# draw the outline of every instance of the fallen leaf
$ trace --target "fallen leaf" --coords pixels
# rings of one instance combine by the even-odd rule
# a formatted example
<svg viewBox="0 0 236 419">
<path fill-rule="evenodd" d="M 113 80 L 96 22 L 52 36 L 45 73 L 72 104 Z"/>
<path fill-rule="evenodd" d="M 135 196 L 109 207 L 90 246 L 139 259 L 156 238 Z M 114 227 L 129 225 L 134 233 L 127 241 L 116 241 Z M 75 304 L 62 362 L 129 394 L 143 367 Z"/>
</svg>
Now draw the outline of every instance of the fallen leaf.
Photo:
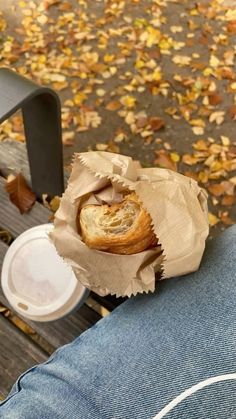
<svg viewBox="0 0 236 419">
<path fill-rule="evenodd" d="M 231 80 L 234 78 L 234 74 L 232 69 L 229 67 L 222 67 L 217 69 L 217 74 L 218 74 L 220 78 L 224 79 Z"/>
<path fill-rule="evenodd" d="M 5 243 L 9 245 L 12 240 L 12 236 L 11 235 L 8 231 L 4 230 L 0 230 L 0 240 L 1 240 Z"/>
<path fill-rule="evenodd" d="M 164 142 L 163 145 L 166 150 L 171 150 L 171 148 L 172 148 L 170 143 L 168 142 Z"/>
<path fill-rule="evenodd" d="M 184 175 L 193 179 L 197 181 L 198 181 L 198 176 L 196 172 L 186 171 L 185 170 Z"/>
<path fill-rule="evenodd" d="M 182 156 L 182 162 L 188 165 L 193 166 L 191 165 L 196 165 L 198 162 L 202 160 L 202 158 L 196 157 L 189 154 L 186 154 Z"/>
<path fill-rule="evenodd" d="M 161 167 L 169 169 L 175 171 L 177 171 L 177 164 L 171 159 L 171 155 L 166 150 L 162 150 L 158 151 L 155 151 L 156 157 L 153 163 Z"/>
<path fill-rule="evenodd" d="M 96 150 L 101 151 L 106 151 L 108 148 L 108 144 L 104 143 L 97 143 L 96 146 Z"/>
<path fill-rule="evenodd" d="M 228 180 L 234 185 L 236 185 L 236 176 L 232 177 Z"/>
<path fill-rule="evenodd" d="M 210 212 L 208 212 L 208 219 L 210 226 L 213 226 L 220 222 L 220 219 L 216 216 Z"/>
<path fill-rule="evenodd" d="M 193 128 L 192 126 L 192 130 L 195 135 L 203 135 L 204 133 L 204 128 L 198 126 L 194 126 Z"/>
<path fill-rule="evenodd" d="M 97 96 L 102 97 L 106 94 L 106 91 L 103 89 L 97 89 L 96 92 Z"/>
<path fill-rule="evenodd" d="M 225 112 L 223 111 L 218 111 L 214 112 L 210 115 L 209 120 L 210 123 L 214 122 L 218 125 L 222 124 L 224 122 L 224 118 Z"/>
<path fill-rule="evenodd" d="M 223 186 L 225 190 L 225 193 L 229 195 L 234 195 L 235 184 L 233 182 L 226 180 L 224 181 L 221 182 L 221 183 Z"/>
<path fill-rule="evenodd" d="M 180 66 L 186 66 L 186 65 L 188 66 L 191 62 L 191 60 L 192 58 L 188 56 L 175 55 L 172 59 L 172 61 L 176 64 Z"/>
<path fill-rule="evenodd" d="M 225 195 L 222 200 L 221 203 L 221 205 L 226 206 L 230 206 L 234 205 L 236 201 L 236 197 L 233 195 Z"/>
<path fill-rule="evenodd" d="M 50 201 L 49 206 L 50 204 L 50 209 L 54 212 L 56 212 L 58 210 L 60 203 L 61 198 L 58 196 L 56 196 Z"/>
<path fill-rule="evenodd" d="M 228 111 L 230 118 L 233 118 L 231 119 L 236 120 L 236 105 L 232 105 L 228 110 Z"/>
<path fill-rule="evenodd" d="M 72 4 L 68 2 L 66 2 L 59 5 L 59 10 L 62 11 L 68 11 L 72 9 Z"/>
<path fill-rule="evenodd" d="M 178 163 L 180 161 L 180 157 L 178 153 L 174 152 L 171 152 L 170 155 L 171 159 L 174 163 Z"/>
<path fill-rule="evenodd" d="M 73 131 L 66 131 L 68 132 L 63 132 L 62 137 L 62 139 L 63 145 L 68 146 L 73 146 L 74 144 L 75 132 Z"/>
<path fill-rule="evenodd" d="M 202 183 L 204 184 L 208 182 L 209 178 L 209 172 L 205 170 L 206 171 L 202 170 L 204 171 L 200 171 L 198 174 L 198 178 L 197 180 Z"/>
<path fill-rule="evenodd" d="M 106 105 L 106 109 L 111 111 L 115 111 L 119 109 L 120 109 L 121 105 L 122 104 L 118 101 L 115 100 L 110 102 Z"/>
<path fill-rule="evenodd" d="M 229 23 L 228 21 L 226 28 L 229 34 L 232 35 L 236 34 L 236 21 L 230 21 Z"/>
<path fill-rule="evenodd" d="M 208 149 L 208 143 L 204 140 L 199 140 L 193 144 L 193 148 L 196 150 L 201 151 L 207 151 Z"/>
<path fill-rule="evenodd" d="M 227 147 L 228 146 L 230 145 L 230 139 L 227 137 L 222 135 L 221 138 L 222 144 Z"/>
<path fill-rule="evenodd" d="M 219 94 L 215 93 L 210 94 L 208 96 L 210 105 L 215 106 L 221 103 L 222 103 L 222 98 Z"/>
<path fill-rule="evenodd" d="M 120 100 L 121 104 L 127 108 L 131 108 L 135 107 L 136 102 L 136 98 L 130 95 L 126 95 L 120 98 Z"/>
<path fill-rule="evenodd" d="M 158 131 L 159 130 L 165 126 L 165 123 L 163 119 L 158 117 L 150 117 L 148 121 L 150 125 L 152 130 L 154 131 Z"/>
<path fill-rule="evenodd" d="M 224 212 L 219 211 L 218 217 L 220 218 L 220 221 L 227 225 L 233 225 L 234 223 L 234 222 L 229 215 L 228 211 L 224 211 Z"/>
<path fill-rule="evenodd" d="M 20 210 L 21 214 L 28 212 L 32 207 L 36 201 L 36 197 L 35 193 L 31 190 L 27 184 L 25 179 L 21 173 L 18 174 L 18 175 L 14 177 L 14 179 L 6 182 L 5 187 L 6 191 L 8 192 L 11 202 Z"/>
<path fill-rule="evenodd" d="M 220 65 L 220 61 L 217 56 L 216 57 L 213 53 L 210 58 L 209 63 L 211 67 L 216 68 Z"/>
<path fill-rule="evenodd" d="M 112 141 L 109 141 L 108 144 L 107 152 L 108 151 L 112 153 L 119 153 L 120 151 L 120 150 L 119 146 Z"/>
<path fill-rule="evenodd" d="M 223 150 L 223 149 L 222 145 L 213 143 L 213 144 L 210 145 L 209 150 L 211 154 L 216 154 L 216 155 L 222 152 Z"/>
<path fill-rule="evenodd" d="M 212 195 L 216 196 L 220 196 L 224 194 L 225 193 L 225 189 L 223 185 L 221 184 L 212 184 L 208 186 L 208 190 Z"/>
<path fill-rule="evenodd" d="M 236 93 L 236 82 L 235 81 L 228 86 L 228 91 L 232 93 Z"/>
</svg>

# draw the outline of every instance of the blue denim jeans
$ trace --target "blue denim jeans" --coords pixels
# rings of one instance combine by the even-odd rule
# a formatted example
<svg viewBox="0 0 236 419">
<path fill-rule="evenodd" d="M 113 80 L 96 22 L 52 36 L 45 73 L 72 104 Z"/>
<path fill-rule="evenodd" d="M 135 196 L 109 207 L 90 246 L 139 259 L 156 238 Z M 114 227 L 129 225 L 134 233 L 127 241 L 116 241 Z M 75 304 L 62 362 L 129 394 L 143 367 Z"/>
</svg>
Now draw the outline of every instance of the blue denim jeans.
<svg viewBox="0 0 236 419">
<path fill-rule="evenodd" d="M 217 419 L 236 418 L 236 227 L 232 227 L 218 238 L 209 242 L 200 270 L 193 274 L 164 281 L 158 285 L 157 290 L 154 294 L 142 295 L 132 298 L 120 306 L 110 315 L 102 320 L 71 343 L 57 350 L 46 363 L 33 367 L 19 378 L 8 397 L 0 406 L 0 418 L 9 419 L 159 419 Z"/>
</svg>

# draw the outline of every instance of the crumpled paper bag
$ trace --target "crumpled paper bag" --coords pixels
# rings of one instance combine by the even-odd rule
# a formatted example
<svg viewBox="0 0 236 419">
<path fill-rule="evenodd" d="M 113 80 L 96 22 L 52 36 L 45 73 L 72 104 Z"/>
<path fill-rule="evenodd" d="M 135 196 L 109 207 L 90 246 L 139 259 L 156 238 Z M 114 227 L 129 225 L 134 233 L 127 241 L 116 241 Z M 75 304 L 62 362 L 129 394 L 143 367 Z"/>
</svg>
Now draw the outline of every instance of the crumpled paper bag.
<svg viewBox="0 0 236 419">
<path fill-rule="evenodd" d="M 72 169 L 67 188 L 61 200 L 60 206 L 55 215 L 54 229 L 50 236 L 59 254 L 66 262 L 70 264 L 77 278 L 83 285 L 101 295 L 113 294 L 117 296 L 129 296 L 155 290 L 155 274 L 159 272 L 159 277 L 166 278 L 189 273 L 198 269 L 205 246 L 205 241 L 209 231 L 207 203 L 207 194 L 194 180 L 169 170 L 157 168 L 141 168 L 132 158 L 117 154 L 105 152 L 88 152 L 75 154 Z M 104 203 L 121 202 L 123 192 L 128 190 L 136 192 L 152 219 L 154 232 L 158 238 L 158 246 L 136 254 L 128 255 L 117 255 L 89 248 L 82 241 L 77 231 L 76 218 L 79 208 L 90 203 L 100 204 Z"/>
</svg>

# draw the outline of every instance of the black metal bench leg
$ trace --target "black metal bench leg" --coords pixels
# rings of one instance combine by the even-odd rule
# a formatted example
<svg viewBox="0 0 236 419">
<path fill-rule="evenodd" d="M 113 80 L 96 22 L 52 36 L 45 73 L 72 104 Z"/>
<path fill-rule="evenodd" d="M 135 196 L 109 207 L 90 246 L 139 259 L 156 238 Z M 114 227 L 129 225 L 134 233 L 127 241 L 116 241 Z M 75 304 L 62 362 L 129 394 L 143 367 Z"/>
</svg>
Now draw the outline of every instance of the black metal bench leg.
<svg viewBox="0 0 236 419">
<path fill-rule="evenodd" d="M 61 109 L 58 95 L 52 90 L 48 88 L 40 86 L 8 69 L 0 68 L 0 124 L 19 109 L 22 109 L 29 162 L 33 189 L 39 198 L 44 192 L 51 196 L 62 194 L 64 190 L 63 169 L 63 158 L 61 134 Z"/>
</svg>

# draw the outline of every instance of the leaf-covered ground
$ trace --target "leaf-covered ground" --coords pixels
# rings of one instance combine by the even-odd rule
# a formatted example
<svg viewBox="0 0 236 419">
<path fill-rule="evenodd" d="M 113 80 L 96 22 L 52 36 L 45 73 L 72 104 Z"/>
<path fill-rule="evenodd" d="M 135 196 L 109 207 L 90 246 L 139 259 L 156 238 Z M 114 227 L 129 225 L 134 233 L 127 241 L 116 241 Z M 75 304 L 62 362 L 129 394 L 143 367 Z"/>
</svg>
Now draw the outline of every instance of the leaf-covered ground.
<svg viewBox="0 0 236 419">
<path fill-rule="evenodd" d="M 176 170 L 198 180 L 209 192 L 210 221 L 213 235 L 236 221 L 235 191 L 236 179 L 236 71 L 235 66 L 236 42 L 236 11 L 233 0 L 194 1 L 190 0 L 67 0 L 24 1 L 20 0 L 0 1 L 0 65 L 13 67 L 21 74 L 58 91 L 62 104 L 63 137 L 65 161 L 67 165 L 74 151 L 105 150 L 127 154 L 139 159 L 144 166 L 160 166 Z M 15 116 L 0 127 L 0 141 L 10 137 L 18 141 L 24 141 L 21 116 Z"/>
</svg>

